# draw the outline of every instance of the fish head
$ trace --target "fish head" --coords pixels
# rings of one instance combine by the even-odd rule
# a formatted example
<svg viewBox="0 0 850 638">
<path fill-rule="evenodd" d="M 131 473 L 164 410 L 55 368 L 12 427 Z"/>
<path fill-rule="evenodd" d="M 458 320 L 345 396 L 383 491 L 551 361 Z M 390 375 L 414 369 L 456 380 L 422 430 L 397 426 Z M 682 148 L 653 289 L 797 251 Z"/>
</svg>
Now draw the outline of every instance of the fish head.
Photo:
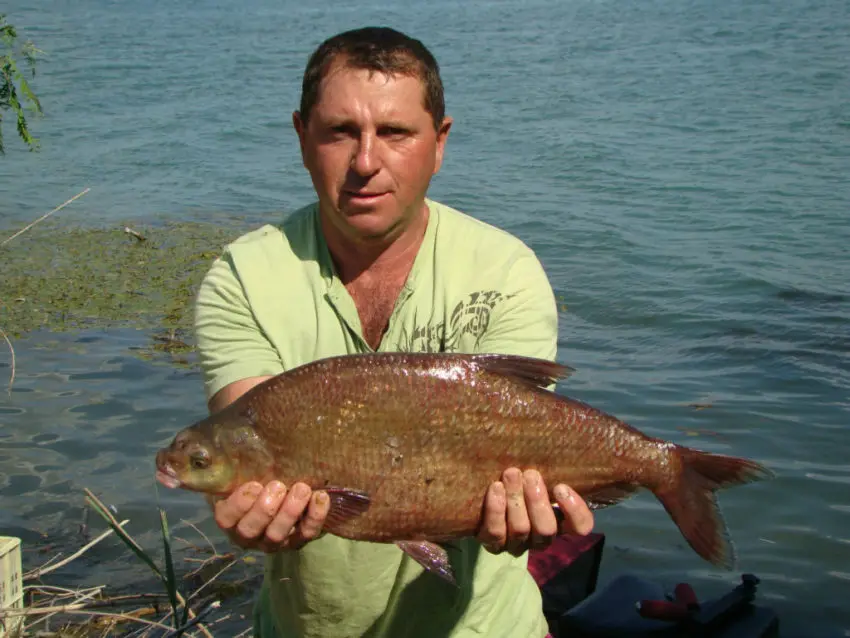
<svg viewBox="0 0 850 638">
<path fill-rule="evenodd" d="M 156 456 L 156 479 L 168 488 L 179 488 L 222 496 L 227 496 L 244 483 L 250 481 L 265 481 L 271 473 L 272 464 L 270 456 L 250 425 L 220 422 L 208 418 L 178 433 L 169 446 L 159 450 Z"/>
</svg>

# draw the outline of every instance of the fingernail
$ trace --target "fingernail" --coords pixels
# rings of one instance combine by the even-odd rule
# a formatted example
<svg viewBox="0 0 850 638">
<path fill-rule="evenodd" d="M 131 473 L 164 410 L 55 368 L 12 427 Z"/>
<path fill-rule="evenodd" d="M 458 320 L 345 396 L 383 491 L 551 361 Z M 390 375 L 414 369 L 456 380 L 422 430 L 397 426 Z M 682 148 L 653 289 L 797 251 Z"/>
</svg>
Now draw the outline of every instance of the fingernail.
<svg viewBox="0 0 850 638">
<path fill-rule="evenodd" d="M 293 489 L 295 497 L 301 499 L 306 498 L 310 493 L 309 487 L 302 483 L 297 483 Z"/>
<path fill-rule="evenodd" d="M 535 470 L 528 470 L 524 475 L 524 482 L 526 487 L 531 488 L 538 488 L 540 481 L 540 474 Z"/>
<path fill-rule="evenodd" d="M 273 497 L 277 497 L 281 495 L 285 490 L 284 484 L 279 481 L 272 481 L 269 485 L 269 494 Z"/>
<path fill-rule="evenodd" d="M 554 487 L 553 493 L 557 500 L 562 501 L 566 500 L 573 504 L 575 503 L 575 499 L 574 495 L 571 490 L 564 485 L 560 484 Z"/>
<path fill-rule="evenodd" d="M 255 498 L 259 496 L 263 488 L 260 484 L 252 483 L 245 486 L 242 490 L 242 494 L 247 497 Z"/>
<path fill-rule="evenodd" d="M 523 489 L 523 484 L 522 473 L 518 470 L 511 470 L 507 472 L 506 471 L 503 482 L 506 492 L 512 495 L 520 494 L 521 496 Z"/>
<path fill-rule="evenodd" d="M 329 500 L 327 493 L 323 491 L 320 491 L 315 494 L 315 504 L 319 506 L 324 506 Z"/>
</svg>

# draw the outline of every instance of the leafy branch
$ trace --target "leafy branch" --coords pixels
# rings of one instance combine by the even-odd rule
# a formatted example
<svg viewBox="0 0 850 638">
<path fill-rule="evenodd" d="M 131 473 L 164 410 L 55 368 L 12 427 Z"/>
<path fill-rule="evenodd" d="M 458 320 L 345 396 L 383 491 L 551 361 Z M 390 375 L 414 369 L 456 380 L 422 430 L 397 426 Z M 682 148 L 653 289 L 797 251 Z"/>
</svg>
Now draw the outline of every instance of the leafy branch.
<svg viewBox="0 0 850 638">
<path fill-rule="evenodd" d="M 28 40 L 19 45 L 17 29 L 12 25 L 7 23 L 5 15 L 0 13 L 0 43 L 2 43 L 2 54 L 0 54 L 0 154 L 5 154 L 2 131 L 2 120 L 5 111 L 11 110 L 15 118 L 18 135 L 31 150 L 38 149 L 38 142 L 29 131 L 25 110 L 25 105 L 38 116 L 43 113 L 41 104 L 27 80 L 27 74 L 31 78 L 35 76 L 37 55 L 43 52 L 38 49 Z M 24 60 L 26 74 L 21 69 L 18 59 Z"/>
</svg>

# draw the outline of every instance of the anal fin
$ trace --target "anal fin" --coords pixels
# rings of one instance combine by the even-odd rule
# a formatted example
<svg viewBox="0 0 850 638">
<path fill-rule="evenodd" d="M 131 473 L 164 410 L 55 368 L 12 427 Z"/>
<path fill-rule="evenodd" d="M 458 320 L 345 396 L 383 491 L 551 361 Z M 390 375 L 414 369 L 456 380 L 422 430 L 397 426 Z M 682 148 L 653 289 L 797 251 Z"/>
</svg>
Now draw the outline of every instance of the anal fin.
<svg viewBox="0 0 850 638">
<path fill-rule="evenodd" d="M 437 544 L 427 541 L 396 541 L 396 545 L 426 570 L 437 575 L 452 584 L 457 585 L 446 549 Z"/>
</svg>

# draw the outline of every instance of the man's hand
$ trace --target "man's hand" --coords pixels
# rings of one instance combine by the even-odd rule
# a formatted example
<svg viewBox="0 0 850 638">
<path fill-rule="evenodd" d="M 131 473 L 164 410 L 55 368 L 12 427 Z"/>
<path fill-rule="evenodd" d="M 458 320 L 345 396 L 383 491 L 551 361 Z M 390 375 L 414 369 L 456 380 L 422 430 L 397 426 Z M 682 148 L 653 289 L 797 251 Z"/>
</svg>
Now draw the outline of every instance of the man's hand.
<svg viewBox="0 0 850 638">
<path fill-rule="evenodd" d="M 587 535 L 592 531 L 594 522 L 592 513 L 582 498 L 564 484 L 555 485 L 553 492 L 564 519 L 559 525 L 543 479 L 536 470 L 521 471 L 517 468 L 509 468 L 502 474 L 502 480 L 492 483 L 486 495 L 483 520 L 477 538 L 491 554 L 506 551 L 517 557 L 529 549 L 546 547 L 559 534 Z"/>
<path fill-rule="evenodd" d="M 233 543 L 245 549 L 256 549 L 269 553 L 290 549 L 297 549 L 319 536 L 329 509 L 330 501 L 326 492 L 320 491 L 312 492 L 309 486 L 303 483 L 295 483 L 289 491 L 280 481 L 271 481 L 265 487 L 256 482 L 250 482 L 241 486 L 225 499 L 216 500 L 213 504 L 215 521 Z"/>
<path fill-rule="evenodd" d="M 215 521 L 233 543 L 245 549 L 257 549 L 269 553 L 302 547 L 305 543 L 319 536 L 330 507 L 330 501 L 326 492 L 321 491 L 313 492 L 305 483 L 295 483 L 289 490 L 279 481 L 272 481 L 265 486 L 257 482 L 249 482 L 239 487 L 226 499 L 208 499 L 213 508 Z M 252 388 L 271 377 L 267 375 L 242 379 L 225 386 L 209 400 L 209 409 L 211 414 L 223 409 Z"/>
</svg>

